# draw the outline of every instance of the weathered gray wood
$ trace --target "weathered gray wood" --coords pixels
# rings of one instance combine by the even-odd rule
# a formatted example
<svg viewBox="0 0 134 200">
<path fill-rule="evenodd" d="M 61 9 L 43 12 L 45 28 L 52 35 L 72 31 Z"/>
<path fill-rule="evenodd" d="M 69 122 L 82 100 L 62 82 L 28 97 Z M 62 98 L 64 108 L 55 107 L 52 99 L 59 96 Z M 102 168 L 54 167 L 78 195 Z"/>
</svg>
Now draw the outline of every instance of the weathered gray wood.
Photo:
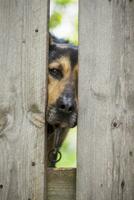
<svg viewBox="0 0 134 200">
<path fill-rule="evenodd" d="M 46 64 L 47 18 L 47 0 L 0 0 L 0 200 L 44 200 L 46 186 L 45 183 L 44 142 L 45 142 L 44 127 L 40 127 L 40 123 L 36 122 L 37 127 L 31 123 L 32 119 L 31 117 L 33 113 L 36 118 L 40 118 L 40 113 L 45 113 L 45 96 L 46 90 L 45 86 L 46 80 L 45 68 Z"/>
<path fill-rule="evenodd" d="M 79 115 L 78 138 L 78 154 L 77 189 L 77 200 L 134 200 L 134 0 L 82 0 L 80 3 L 80 30 L 79 34 L 80 40 L 80 55 L 79 59 L 80 63 L 79 78 Z"/>
<path fill-rule="evenodd" d="M 76 198 L 76 169 L 66 169 L 68 168 L 60 169 L 55 169 L 49 168 L 48 171 L 48 200 L 75 200 Z"/>
</svg>

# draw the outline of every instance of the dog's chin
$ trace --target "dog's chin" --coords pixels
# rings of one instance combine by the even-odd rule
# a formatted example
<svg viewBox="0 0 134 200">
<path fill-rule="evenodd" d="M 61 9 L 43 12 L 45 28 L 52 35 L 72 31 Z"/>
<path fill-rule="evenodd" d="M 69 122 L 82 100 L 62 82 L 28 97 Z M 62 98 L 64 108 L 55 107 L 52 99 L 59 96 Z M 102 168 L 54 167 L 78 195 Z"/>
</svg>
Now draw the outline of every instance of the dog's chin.
<svg viewBox="0 0 134 200">
<path fill-rule="evenodd" d="M 48 123 L 49 124 L 53 126 L 58 126 L 62 128 L 74 128 L 77 124 L 77 113 L 75 112 L 70 115 L 70 117 L 68 117 L 68 118 L 64 116 L 60 116 L 56 110 L 55 108 L 50 108 L 52 109 L 48 109 L 47 112 L 46 119 Z"/>
<path fill-rule="evenodd" d="M 65 119 L 61 120 L 55 119 L 52 121 L 48 119 L 47 120 L 48 124 L 52 125 L 53 126 L 58 127 L 58 126 L 62 128 L 73 128 L 77 125 L 77 121 L 73 122 L 68 122 L 63 120 Z"/>
<path fill-rule="evenodd" d="M 77 124 L 78 123 L 72 124 L 70 124 L 66 122 L 61 121 L 57 121 L 53 122 L 47 121 L 50 125 L 57 127 L 66 128 L 74 128 Z"/>
<path fill-rule="evenodd" d="M 78 124 L 76 123 L 69 123 L 62 121 L 61 121 L 59 125 L 61 128 L 73 128 Z"/>
</svg>

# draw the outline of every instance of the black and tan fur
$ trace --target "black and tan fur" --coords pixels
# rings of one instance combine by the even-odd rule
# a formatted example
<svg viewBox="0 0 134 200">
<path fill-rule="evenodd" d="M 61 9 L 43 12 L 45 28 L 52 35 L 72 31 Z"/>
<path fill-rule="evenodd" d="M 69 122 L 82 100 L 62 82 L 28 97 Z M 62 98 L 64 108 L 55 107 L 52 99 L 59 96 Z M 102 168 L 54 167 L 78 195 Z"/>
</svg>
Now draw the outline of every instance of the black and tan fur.
<svg viewBox="0 0 134 200">
<path fill-rule="evenodd" d="M 59 126 L 62 130 L 61 139 L 61 145 L 64 140 L 66 136 L 69 129 L 77 125 L 77 110 L 78 105 L 77 98 L 77 92 L 78 70 L 78 48 L 64 40 L 60 40 L 50 35 L 49 55 L 48 78 L 48 103 L 47 108 L 46 117 L 48 124 L 48 153 L 53 147 L 54 134 L 54 129 Z"/>
</svg>

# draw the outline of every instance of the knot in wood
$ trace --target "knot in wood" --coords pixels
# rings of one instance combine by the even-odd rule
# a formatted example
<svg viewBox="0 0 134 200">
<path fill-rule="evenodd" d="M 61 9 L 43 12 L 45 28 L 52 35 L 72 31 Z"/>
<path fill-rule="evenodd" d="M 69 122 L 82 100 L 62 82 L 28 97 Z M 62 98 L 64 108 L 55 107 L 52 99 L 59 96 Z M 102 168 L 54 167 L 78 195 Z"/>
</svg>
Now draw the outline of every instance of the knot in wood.
<svg viewBox="0 0 134 200">
<path fill-rule="evenodd" d="M 37 106 L 36 105 L 32 105 L 29 111 L 28 112 L 28 118 L 30 122 L 38 128 L 41 128 L 45 126 L 45 114 L 39 110 Z"/>
<path fill-rule="evenodd" d="M 7 113 L 2 111 L 0 111 L 0 135 L 2 135 L 4 129 L 6 128 L 8 121 Z"/>
</svg>

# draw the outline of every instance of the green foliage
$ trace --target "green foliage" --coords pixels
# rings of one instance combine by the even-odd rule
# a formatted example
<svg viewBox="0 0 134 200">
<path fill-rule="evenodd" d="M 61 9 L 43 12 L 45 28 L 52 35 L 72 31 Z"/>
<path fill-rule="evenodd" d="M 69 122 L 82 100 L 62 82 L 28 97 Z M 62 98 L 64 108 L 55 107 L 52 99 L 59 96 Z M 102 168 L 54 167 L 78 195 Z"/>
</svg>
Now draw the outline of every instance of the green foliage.
<svg viewBox="0 0 134 200">
<path fill-rule="evenodd" d="M 60 150 L 62 154 L 62 160 L 61 158 L 60 162 L 57 163 L 56 167 L 60 168 L 61 167 L 76 167 L 76 135 L 77 129 L 75 128 L 70 130 L 66 139 L 63 145 Z"/>
<path fill-rule="evenodd" d="M 56 4 L 64 6 L 73 2 L 75 1 L 73 0 L 54 0 Z"/>
<path fill-rule="evenodd" d="M 53 29 L 54 28 L 55 28 L 59 25 L 61 24 L 62 20 L 62 14 L 56 11 L 51 15 L 49 23 L 49 27 Z"/>
</svg>

